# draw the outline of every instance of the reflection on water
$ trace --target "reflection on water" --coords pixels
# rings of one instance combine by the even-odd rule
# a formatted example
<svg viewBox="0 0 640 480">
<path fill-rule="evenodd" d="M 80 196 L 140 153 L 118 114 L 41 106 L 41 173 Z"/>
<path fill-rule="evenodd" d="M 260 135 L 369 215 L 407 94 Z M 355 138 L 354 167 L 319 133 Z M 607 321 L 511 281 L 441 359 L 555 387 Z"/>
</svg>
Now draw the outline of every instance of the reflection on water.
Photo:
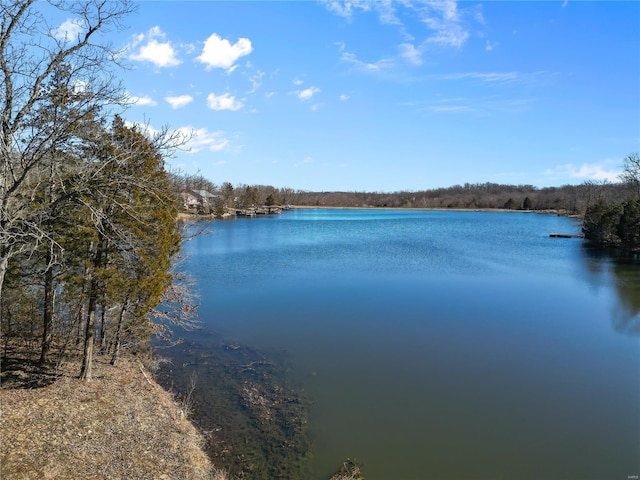
<svg viewBox="0 0 640 480">
<path fill-rule="evenodd" d="M 584 247 L 583 251 L 585 259 L 585 265 L 590 274 L 589 278 L 594 286 L 612 283 L 620 301 L 613 305 L 611 317 L 612 325 L 615 331 L 628 335 L 640 335 L 640 259 L 636 256 L 631 256 L 620 253 Z"/>
<path fill-rule="evenodd" d="M 205 326 L 233 341 L 287 354 L 293 377 L 313 400 L 310 427 L 314 441 L 313 478 L 326 480 L 345 457 L 362 460 L 367 480 L 493 478 L 542 479 L 623 478 L 640 472 L 640 399 L 639 282 L 637 265 L 624 264 L 583 249 L 579 239 L 549 239 L 550 232 L 578 233 L 581 225 L 564 217 L 518 213 L 323 210 L 296 210 L 282 215 L 214 223 L 216 233 L 185 244 L 190 272 L 197 278 L 202 297 L 200 314 Z M 206 334 L 189 339 L 206 350 Z"/>
</svg>

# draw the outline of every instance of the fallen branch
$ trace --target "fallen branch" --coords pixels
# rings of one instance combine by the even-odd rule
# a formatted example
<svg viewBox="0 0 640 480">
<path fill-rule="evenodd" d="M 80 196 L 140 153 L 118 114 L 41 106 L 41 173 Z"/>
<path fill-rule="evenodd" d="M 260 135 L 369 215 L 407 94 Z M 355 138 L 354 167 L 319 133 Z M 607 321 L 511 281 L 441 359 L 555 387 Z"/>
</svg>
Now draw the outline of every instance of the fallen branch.
<svg viewBox="0 0 640 480">
<path fill-rule="evenodd" d="M 140 369 L 140 370 L 148 384 L 153 386 L 154 385 L 150 380 L 144 371 L 144 368 L 142 364 L 138 361 Z"/>
</svg>

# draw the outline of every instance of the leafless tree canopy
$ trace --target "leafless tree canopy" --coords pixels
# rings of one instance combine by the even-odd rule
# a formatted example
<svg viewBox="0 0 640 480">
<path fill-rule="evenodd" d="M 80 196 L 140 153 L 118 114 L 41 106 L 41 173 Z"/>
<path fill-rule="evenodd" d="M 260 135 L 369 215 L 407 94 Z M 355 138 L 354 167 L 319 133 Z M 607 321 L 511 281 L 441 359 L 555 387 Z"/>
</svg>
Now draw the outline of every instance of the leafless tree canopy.
<svg viewBox="0 0 640 480">
<path fill-rule="evenodd" d="M 118 52 L 101 38 L 102 33 L 121 26 L 121 21 L 133 8 L 128 0 L 113 1 L 95 0 L 71 2 L 52 0 L 48 2 L 31 0 L 0 0 L 2 19 L 0 26 L 0 116 L 1 127 L 0 138 L 0 300 L 8 261 L 11 257 L 42 242 L 47 235 L 39 225 L 41 213 L 25 207 L 30 200 L 29 191 L 24 188 L 31 176 L 48 163 L 53 176 L 63 166 L 49 159 L 62 145 L 71 146 L 85 120 L 96 116 L 103 107 L 124 102 L 123 91 L 114 74 L 118 61 Z M 48 9 L 61 10 L 76 21 L 77 33 L 73 35 L 49 23 L 45 14 Z M 51 95 L 51 86 L 55 84 L 57 92 L 64 97 Z"/>
</svg>

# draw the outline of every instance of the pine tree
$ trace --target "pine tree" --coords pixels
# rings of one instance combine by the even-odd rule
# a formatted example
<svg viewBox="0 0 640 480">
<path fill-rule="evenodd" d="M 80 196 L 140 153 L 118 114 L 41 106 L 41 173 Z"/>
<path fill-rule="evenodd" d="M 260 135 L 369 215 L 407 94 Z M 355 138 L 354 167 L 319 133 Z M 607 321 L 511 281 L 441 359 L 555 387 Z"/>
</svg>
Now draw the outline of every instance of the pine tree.
<svg viewBox="0 0 640 480">
<path fill-rule="evenodd" d="M 87 149 L 96 155 L 90 163 L 84 205 L 93 221 L 97 241 L 92 244 L 91 281 L 89 285 L 83 361 L 80 377 L 90 380 L 96 315 L 100 302 L 102 310 L 115 306 L 121 307 L 115 343 L 119 344 L 125 315 L 131 318 L 129 329 L 138 331 L 142 340 L 153 332 L 147 315 L 160 303 L 163 293 L 172 283 L 172 257 L 179 252 L 181 238 L 177 229 L 177 200 L 171 191 L 169 176 L 164 169 L 164 160 L 158 145 L 134 127 L 127 127 L 120 117 L 116 116 L 109 131 L 102 132 Z"/>
</svg>

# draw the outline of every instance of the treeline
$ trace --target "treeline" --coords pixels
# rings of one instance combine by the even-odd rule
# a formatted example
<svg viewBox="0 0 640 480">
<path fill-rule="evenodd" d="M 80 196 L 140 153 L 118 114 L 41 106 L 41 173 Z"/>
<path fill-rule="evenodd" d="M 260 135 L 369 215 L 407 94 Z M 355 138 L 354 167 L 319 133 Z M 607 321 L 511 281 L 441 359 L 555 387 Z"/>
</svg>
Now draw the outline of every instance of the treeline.
<svg viewBox="0 0 640 480">
<path fill-rule="evenodd" d="M 553 210 L 580 215 L 584 214 L 588 206 L 601 201 L 606 203 L 628 196 L 630 187 L 627 183 L 613 183 L 588 181 L 578 185 L 567 185 L 559 187 L 538 188 L 531 185 L 511 185 L 487 183 L 456 185 L 451 187 L 417 191 L 403 191 L 387 193 L 375 192 L 314 192 L 262 185 L 243 185 L 233 186 L 229 181 L 218 185 L 199 175 L 187 175 L 175 172 L 171 174 L 173 188 L 176 195 L 194 190 L 207 190 L 216 196 L 210 211 L 205 213 L 221 213 L 226 208 L 243 208 L 262 205 L 291 205 L 329 207 L 428 208 L 441 209 L 494 209 L 546 211 Z"/>
<path fill-rule="evenodd" d="M 489 183 L 456 185 L 451 187 L 419 191 L 403 191 L 390 193 L 360 192 L 295 192 L 293 196 L 295 204 L 304 205 L 363 207 L 462 209 L 552 210 L 561 210 L 575 214 L 584 213 L 588 205 L 600 199 L 614 199 L 627 187 L 617 184 L 586 182 L 580 185 L 568 185 L 560 187 L 538 188 L 531 185 L 509 185 Z"/>
<path fill-rule="evenodd" d="M 46 24 L 37 1 L 29 0 L 0 0 L 3 18 L 0 30 L 0 74 L 3 86 L 0 95 L 0 267 L 0 323 L 4 359 L 15 345 L 33 352 L 43 364 L 62 360 L 71 349 L 82 349 L 81 378 L 90 380 L 95 349 L 115 363 L 122 345 L 143 347 L 157 327 L 149 318 L 167 316 L 172 304 L 190 313 L 172 267 L 181 242 L 177 221 L 179 204 L 171 189 L 170 177 L 164 169 L 164 152 L 175 145 L 175 139 L 163 132 L 152 138 L 138 128 L 128 126 L 121 117 L 108 115 L 108 107 L 127 101 L 108 71 L 118 53 L 94 41 L 101 30 L 115 27 L 131 9 L 129 2 L 86 1 L 61 5 L 69 16 L 84 18 L 84 30 L 74 38 L 61 39 L 53 32 L 39 29 Z M 155 309 L 163 301 L 163 313 Z"/>
<path fill-rule="evenodd" d="M 589 243 L 598 247 L 612 249 L 617 249 L 627 253 L 635 254 L 640 253 L 640 154 L 633 153 L 624 158 L 624 172 L 622 176 L 625 188 L 618 197 L 611 199 L 600 198 L 594 203 L 588 206 L 585 215 L 582 229 L 586 239 Z"/>
</svg>

